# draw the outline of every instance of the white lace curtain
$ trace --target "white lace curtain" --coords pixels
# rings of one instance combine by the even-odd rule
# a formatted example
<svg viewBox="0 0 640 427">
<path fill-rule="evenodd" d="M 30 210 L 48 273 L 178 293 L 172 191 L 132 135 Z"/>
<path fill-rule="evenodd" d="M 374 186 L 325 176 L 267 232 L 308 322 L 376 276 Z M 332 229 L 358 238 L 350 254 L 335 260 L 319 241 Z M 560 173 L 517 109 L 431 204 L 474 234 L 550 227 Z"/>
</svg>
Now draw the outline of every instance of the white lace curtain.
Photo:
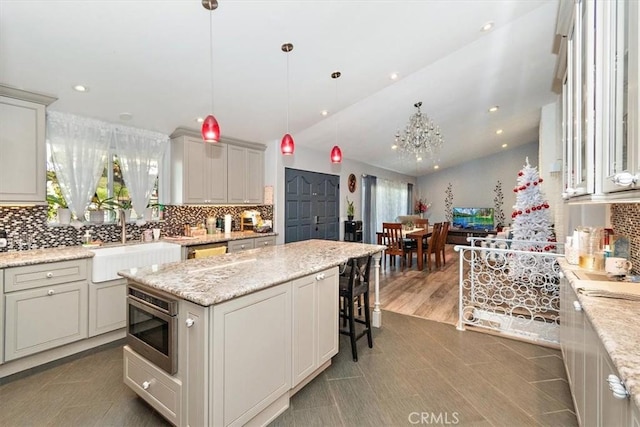
<svg viewBox="0 0 640 427">
<path fill-rule="evenodd" d="M 47 114 L 47 141 L 50 146 L 53 164 L 61 191 L 72 213 L 74 213 L 78 220 L 82 220 L 94 194 L 107 158 L 113 132 L 113 126 L 97 120 L 60 112 L 50 111 Z"/>
<path fill-rule="evenodd" d="M 150 199 L 158 172 L 158 167 L 168 147 L 169 139 L 167 135 L 140 129 L 117 127 L 115 131 L 115 142 L 116 152 L 120 160 L 121 170 L 135 211 L 139 219 L 143 218 L 145 210 Z"/>
<path fill-rule="evenodd" d="M 408 186 L 406 182 L 394 181 L 382 179 L 378 178 L 376 184 L 376 216 L 377 226 L 376 230 L 382 230 L 382 222 L 396 222 L 398 216 L 407 214 L 409 209 L 408 204 Z"/>
<path fill-rule="evenodd" d="M 133 206 L 138 216 L 142 217 L 151 195 L 158 172 L 158 165 L 162 159 L 169 145 L 169 137 L 160 133 L 111 124 L 97 120 L 60 112 L 51 111 L 47 112 L 47 141 L 50 146 L 54 168 L 62 193 L 70 208 L 77 218 L 82 219 L 95 191 L 109 153 L 109 149 L 113 144 L 120 159 L 123 178 L 129 191 Z"/>
</svg>

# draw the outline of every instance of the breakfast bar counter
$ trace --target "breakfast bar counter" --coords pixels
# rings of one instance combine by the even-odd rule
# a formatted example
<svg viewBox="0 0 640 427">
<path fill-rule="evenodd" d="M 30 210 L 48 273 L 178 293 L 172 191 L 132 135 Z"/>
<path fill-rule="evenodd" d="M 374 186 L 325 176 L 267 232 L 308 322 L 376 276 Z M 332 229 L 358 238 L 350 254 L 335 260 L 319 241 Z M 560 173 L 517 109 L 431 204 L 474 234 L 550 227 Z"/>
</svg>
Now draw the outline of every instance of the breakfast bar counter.
<svg viewBox="0 0 640 427">
<path fill-rule="evenodd" d="M 207 258 L 120 271 L 120 275 L 141 284 L 176 296 L 203 306 L 209 306 L 311 274 L 345 263 L 349 258 L 367 255 L 379 254 L 387 247 L 380 245 L 376 245 L 319 240 L 305 241 L 250 250 Z"/>
</svg>

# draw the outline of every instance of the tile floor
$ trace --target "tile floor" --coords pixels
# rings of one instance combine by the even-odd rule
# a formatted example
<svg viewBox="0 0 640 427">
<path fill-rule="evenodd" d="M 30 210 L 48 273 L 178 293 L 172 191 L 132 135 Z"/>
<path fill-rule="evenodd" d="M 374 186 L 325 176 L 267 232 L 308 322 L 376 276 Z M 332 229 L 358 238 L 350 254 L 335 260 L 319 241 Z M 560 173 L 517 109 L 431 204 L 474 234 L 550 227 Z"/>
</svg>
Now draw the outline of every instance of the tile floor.
<svg viewBox="0 0 640 427">
<path fill-rule="evenodd" d="M 374 329 L 374 348 L 369 350 L 364 339 L 358 341 L 359 362 L 352 361 L 347 337 L 341 336 L 340 351 L 329 368 L 292 398 L 290 408 L 273 422 L 272 426 L 399 426 L 408 425 L 513 426 L 572 426 L 577 424 L 559 351 L 476 332 L 460 332 L 450 325 L 384 311 L 382 329 Z M 120 347 L 110 345 L 48 368 L 2 380 L 0 387 L 0 426 L 17 426 L 165 426 L 166 422 L 122 383 L 122 357 Z"/>
</svg>

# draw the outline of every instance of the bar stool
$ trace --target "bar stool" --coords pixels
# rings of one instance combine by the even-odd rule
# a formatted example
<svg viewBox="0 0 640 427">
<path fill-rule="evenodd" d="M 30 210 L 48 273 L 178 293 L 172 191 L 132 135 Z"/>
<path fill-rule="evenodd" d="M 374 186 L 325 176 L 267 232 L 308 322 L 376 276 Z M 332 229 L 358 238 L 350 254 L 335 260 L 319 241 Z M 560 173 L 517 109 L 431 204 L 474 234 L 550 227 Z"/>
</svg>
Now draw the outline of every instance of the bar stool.
<svg viewBox="0 0 640 427">
<path fill-rule="evenodd" d="M 363 336 L 367 336 L 369 349 L 373 347 L 369 302 L 369 275 L 372 257 L 371 255 L 348 259 L 344 274 L 339 277 L 339 294 L 341 299 L 339 316 L 343 321 L 343 325 L 349 328 L 341 328 L 339 332 L 350 337 L 353 360 L 357 362 L 357 348 L 356 341 Z M 364 301 L 364 320 L 356 316 L 355 307 L 355 300 L 360 300 L 360 296 Z M 364 325 L 364 329 L 358 333 L 356 331 L 356 323 Z"/>
</svg>

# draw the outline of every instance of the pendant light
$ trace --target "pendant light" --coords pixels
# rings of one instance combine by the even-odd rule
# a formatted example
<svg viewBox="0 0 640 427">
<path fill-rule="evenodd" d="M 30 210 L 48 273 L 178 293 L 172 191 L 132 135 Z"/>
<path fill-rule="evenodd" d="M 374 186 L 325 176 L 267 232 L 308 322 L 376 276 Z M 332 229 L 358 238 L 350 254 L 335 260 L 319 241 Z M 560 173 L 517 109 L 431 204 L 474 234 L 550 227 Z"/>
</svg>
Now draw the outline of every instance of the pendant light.
<svg viewBox="0 0 640 427">
<path fill-rule="evenodd" d="M 283 136 L 280 147 L 282 155 L 293 155 L 295 147 L 294 141 L 292 137 L 289 132 L 289 55 L 287 55 L 287 85 L 286 89 L 287 107 L 286 109 L 287 113 L 287 133 Z M 281 50 L 287 54 L 293 50 L 293 45 L 290 43 L 286 43 L 281 46 Z"/>
<path fill-rule="evenodd" d="M 213 115 L 214 94 L 213 75 L 213 34 L 212 32 L 213 10 L 217 9 L 218 5 L 217 0 L 202 0 L 202 4 L 204 8 L 210 11 L 210 67 L 211 89 L 211 114 L 208 115 L 203 122 L 201 131 L 204 142 L 219 142 L 220 138 L 220 128 L 217 120 Z"/>
<path fill-rule="evenodd" d="M 338 140 L 338 125 L 337 114 L 335 118 L 336 126 L 336 144 L 332 149 L 330 155 L 331 162 L 337 164 L 341 163 L 342 159 L 342 153 L 340 148 L 337 144 Z M 336 84 L 335 93 L 335 102 L 336 114 L 337 112 L 337 80 L 341 75 L 340 71 L 336 71 L 331 74 L 331 78 L 335 80 Z"/>
</svg>

